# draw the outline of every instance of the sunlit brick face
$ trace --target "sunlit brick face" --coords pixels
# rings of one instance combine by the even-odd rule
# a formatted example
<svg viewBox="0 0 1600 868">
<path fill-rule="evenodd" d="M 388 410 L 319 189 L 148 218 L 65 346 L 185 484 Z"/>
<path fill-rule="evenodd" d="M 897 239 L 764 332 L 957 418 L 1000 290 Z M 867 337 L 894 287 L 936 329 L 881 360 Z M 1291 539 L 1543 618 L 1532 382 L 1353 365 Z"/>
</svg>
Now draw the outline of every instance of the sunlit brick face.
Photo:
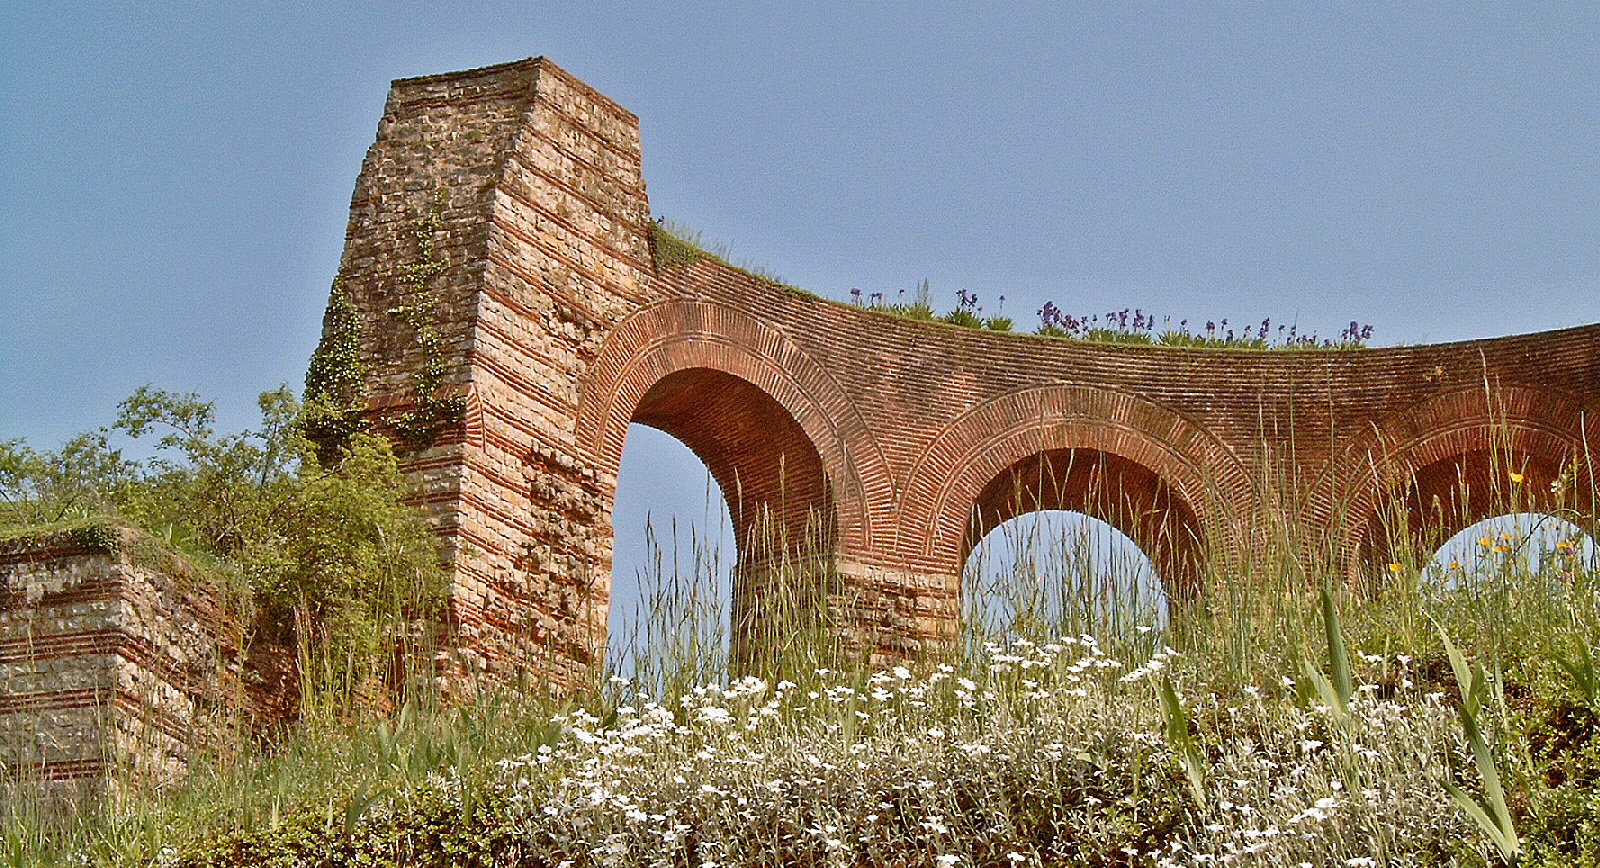
<svg viewBox="0 0 1600 868">
<path fill-rule="evenodd" d="M 468 410 L 427 446 L 408 446 L 403 465 L 418 504 L 428 509 L 453 572 L 451 616 L 460 668 L 511 676 L 534 670 L 557 686 L 591 679 L 603 645 L 612 567 L 612 514 L 621 450 L 631 421 L 667 430 L 703 458 L 729 501 L 744 565 L 797 554 L 797 539 L 821 547 L 812 561 L 852 586 L 847 628 L 874 656 L 905 657 L 939 647 L 954 635 L 961 565 L 983 532 L 1022 510 L 1072 508 L 1109 520 L 1144 549 L 1177 601 L 1290 562 L 1356 578 L 1386 553 L 1385 509 L 1462 524 L 1490 507 L 1452 494 L 1461 479 L 1492 490 L 1490 465 L 1526 468 L 1529 490 L 1600 447 L 1600 325 L 1445 345 L 1380 349 L 1262 350 L 1127 346 L 959 327 L 823 299 L 704 257 L 661 258 L 646 196 L 638 118 L 545 59 L 396 82 L 357 186 L 339 278 L 360 318 L 365 412 L 381 428 L 420 403 L 458 401 Z M 437 394 L 415 394 L 421 365 L 436 364 Z M 428 346 L 400 309 L 430 311 Z M 441 270 L 419 286 L 407 283 L 425 256 Z M 422 217 L 435 227 L 429 245 L 416 235 Z M 783 542 L 771 546 L 759 529 L 765 519 Z"/>
</svg>

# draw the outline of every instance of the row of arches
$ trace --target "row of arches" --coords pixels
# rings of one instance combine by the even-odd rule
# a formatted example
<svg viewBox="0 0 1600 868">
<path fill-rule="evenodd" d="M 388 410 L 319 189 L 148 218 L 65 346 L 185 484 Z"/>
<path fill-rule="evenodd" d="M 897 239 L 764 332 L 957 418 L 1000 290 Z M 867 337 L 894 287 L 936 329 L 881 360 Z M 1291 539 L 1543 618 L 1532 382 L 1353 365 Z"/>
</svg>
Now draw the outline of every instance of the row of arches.
<svg viewBox="0 0 1600 868">
<path fill-rule="evenodd" d="M 613 635 L 640 631 L 642 573 L 653 573 L 658 599 L 663 576 L 699 608 L 691 613 L 676 603 L 680 617 L 694 617 L 704 634 L 729 621 L 740 569 L 838 546 L 835 486 L 806 430 L 783 406 L 750 381 L 712 368 L 688 367 L 663 375 L 640 397 L 629 421 L 626 452 L 619 459 Z M 1190 493 L 1132 456 L 1097 448 L 1064 446 L 1061 433 L 1034 438 L 1041 448 L 1005 465 L 976 488 L 959 533 L 957 564 L 964 617 L 1063 624 L 1105 618 L 1153 624 L 1165 619 L 1168 605 L 1203 592 L 1199 577 L 1208 552 L 1204 518 Z M 1461 426 L 1401 453 L 1431 459 L 1411 468 L 1394 461 L 1359 535 L 1353 568 L 1380 579 L 1399 563 L 1442 573 L 1502 551 L 1501 535 L 1513 532 L 1522 555 L 1541 559 L 1557 540 L 1586 539 L 1580 546 L 1566 545 L 1566 556 L 1593 557 L 1595 480 L 1571 460 L 1571 444 L 1540 431 L 1501 425 L 1498 443 L 1463 436 Z M 653 523 L 630 489 L 634 462 L 657 474 L 668 463 L 689 474 L 644 484 L 656 515 L 700 514 L 701 523 L 671 532 L 667 557 L 662 542 L 664 523 Z M 996 588 L 1025 572 L 1032 582 L 1011 582 L 1009 589 L 1032 587 L 1023 600 Z M 699 503 L 686 510 L 669 502 L 675 493 Z M 1441 449 L 1443 440 L 1480 448 Z M 1486 538 L 1494 541 L 1478 550 L 1470 544 Z"/>
<path fill-rule="evenodd" d="M 1044 454 L 1017 467 L 990 486 L 971 526 L 972 543 L 960 569 L 961 617 L 973 636 L 1015 635 L 1036 638 L 1162 627 L 1183 596 L 1162 578 L 1171 567 L 1171 549 L 1158 528 L 1139 529 L 1139 497 L 1161 497 L 1161 488 L 1149 484 L 1148 475 L 1097 456 Z M 615 571 L 606 647 L 612 670 L 634 674 L 632 662 L 669 643 L 698 650 L 710 671 L 725 665 L 736 591 L 737 553 L 742 551 L 729 505 L 716 478 L 688 446 L 660 430 L 637 423 L 630 429 L 619 475 L 615 516 Z M 1466 577 L 1508 568 L 1542 571 L 1554 582 L 1576 567 L 1593 569 L 1600 557 L 1593 530 L 1567 502 L 1551 496 L 1547 484 L 1544 498 L 1482 500 L 1475 521 L 1449 533 L 1432 528 L 1403 555 L 1386 551 L 1382 557 L 1405 557 L 1405 574 L 1440 588 Z M 1096 487 L 1098 475 L 1119 473 L 1142 486 L 1116 502 L 1120 511 L 1095 502 L 1085 492 Z M 1483 467 L 1483 455 L 1462 456 L 1463 470 Z M 1401 501 L 1407 509 L 1419 509 L 1415 494 Z M 998 497 L 1008 486 L 1023 496 Z M 1444 469 L 1432 466 L 1427 476 L 1438 477 Z"/>
<path fill-rule="evenodd" d="M 994 532 L 1023 517 L 1061 513 L 1084 517 L 1143 560 L 1161 599 L 1185 600 L 1203 592 L 1204 567 L 1222 557 L 1248 563 L 1263 542 L 1254 535 L 1263 510 L 1286 509 L 1262 494 L 1259 469 L 1248 471 L 1234 450 L 1186 418 L 1148 401 L 1104 388 L 1059 384 L 996 396 L 947 421 L 911 462 L 890 460 L 844 385 L 780 331 L 724 305 L 682 300 L 647 308 L 617 326 L 583 382 L 576 428 L 579 445 L 602 473 L 618 471 L 631 430 L 656 429 L 679 441 L 703 465 L 721 496 L 734 555 L 721 557 L 730 574 L 747 574 L 815 552 L 872 558 L 926 574 L 959 576 Z M 1538 514 L 1566 521 L 1592 536 L 1596 479 L 1581 450 L 1584 442 L 1600 442 L 1600 427 L 1564 398 L 1519 387 L 1442 395 L 1367 432 L 1344 436 L 1319 478 L 1295 480 L 1294 519 L 1306 525 L 1299 558 L 1323 557 L 1350 580 L 1380 579 L 1400 562 L 1420 566 L 1450 538 L 1495 515 Z M 631 543 L 619 537 L 617 573 L 627 579 Z M 620 514 L 612 524 L 627 531 L 640 517 Z M 704 495 L 706 485 L 669 485 Z M 973 581 L 957 585 L 971 599 Z"/>
<path fill-rule="evenodd" d="M 957 569 L 988 531 L 1018 515 L 1043 510 L 1075 511 L 1105 521 L 1148 553 L 1171 594 L 1192 596 L 1208 547 L 1239 540 L 1213 538 L 1229 530 L 1227 490 L 1146 437 L 1128 438 L 1125 431 L 1100 420 L 1074 419 L 1058 411 L 1029 427 L 1027 418 L 993 436 L 949 437 L 967 445 L 967 454 L 944 458 L 959 469 L 920 488 L 915 473 L 900 509 L 910 516 L 898 554 L 922 557 L 923 563 Z M 1338 506 L 1336 546 L 1355 555 L 1345 564 L 1354 574 L 1432 549 L 1473 523 L 1500 513 L 1543 512 L 1593 524 L 1597 479 L 1577 440 L 1525 422 L 1486 415 L 1474 425 L 1460 425 L 1381 453 L 1368 444 L 1354 496 Z M 782 404 L 745 378 L 708 367 L 688 367 L 665 374 L 640 395 L 621 428 L 636 424 L 663 431 L 684 444 L 705 466 L 725 497 L 737 548 L 748 562 L 781 559 L 801 550 L 832 549 L 847 535 L 859 552 L 867 538 L 840 509 L 840 485 L 805 427 Z M 1221 480 L 1234 489 L 1249 487 L 1238 480 Z M 923 462 L 940 458 L 936 443 Z M 620 436 L 613 465 L 621 464 Z M 921 501 L 933 504 L 918 515 Z"/>
</svg>

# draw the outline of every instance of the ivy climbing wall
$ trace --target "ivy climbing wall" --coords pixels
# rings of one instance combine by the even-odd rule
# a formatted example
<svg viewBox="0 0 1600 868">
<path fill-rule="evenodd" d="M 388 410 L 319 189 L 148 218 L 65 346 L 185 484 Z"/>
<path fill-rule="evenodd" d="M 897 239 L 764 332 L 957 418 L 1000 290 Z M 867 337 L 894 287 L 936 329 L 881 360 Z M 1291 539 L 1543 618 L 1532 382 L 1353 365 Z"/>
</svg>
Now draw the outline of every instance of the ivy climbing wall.
<svg viewBox="0 0 1600 868">
<path fill-rule="evenodd" d="M 650 264 L 648 218 L 640 167 L 637 119 L 548 62 L 536 59 L 472 72 L 396 81 L 353 198 L 347 242 L 307 391 L 326 400 L 324 429 L 331 437 L 350 425 L 374 421 L 405 449 L 407 478 L 441 533 L 454 573 L 450 616 L 457 642 L 452 664 L 467 671 L 525 672 L 538 663 L 541 677 L 563 685 L 588 675 L 610 588 L 610 502 L 616 476 L 587 466 L 575 448 L 577 381 L 610 326 L 647 299 Z"/>
</svg>

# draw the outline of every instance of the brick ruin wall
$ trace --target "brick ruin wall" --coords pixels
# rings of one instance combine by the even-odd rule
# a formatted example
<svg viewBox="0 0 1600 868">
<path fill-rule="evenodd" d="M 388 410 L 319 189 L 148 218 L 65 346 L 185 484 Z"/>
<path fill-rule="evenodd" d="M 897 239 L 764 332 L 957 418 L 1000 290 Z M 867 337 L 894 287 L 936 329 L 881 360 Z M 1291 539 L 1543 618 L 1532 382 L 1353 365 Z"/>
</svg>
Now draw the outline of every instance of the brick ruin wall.
<svg viewBox="0 0 1600 868">
<path fill-rule="evenodd" d="M 106 783 L 168 781 L 184 774 L 192 750 L 224 732 L 242 706 L 238 669 L 228 665 L 231 636 L 209 578 L 140 532 L 107 524 L 12 539 L 0 545 L 0 771 L 33 781 L 53 795 L 75 798 L 99 792 Z"/>
<path fill-rule="evenodd" d="M 1447 532 L 1496 513 L 1510 467 L 1524 477 L 1520 506 L 1552 509 L 1551 482 L 1565 480 L 1564 503 L 1594 516 L 1592 451 L 1600 450 L 1600 326 L 1446 345 L 1330 352 L 1135 348 L 963 329 L 819 299 L 700 256 L 677 262 L 654 248 L 636 117 L 541 57 L 486 69 L 396 81 L 357 183 L 333 300 L 347 300 L 355 331 L 330 306 L 323 346 L 352 338 L 360 347 L 339 393 L 356 414 L 397 437 L 414 499 L 435 523 L 452 576 L 445 663 L 461 675 L 574 687 L 593 679 L 603 651 L 611 579 L 613 498 L 628 424 L 648 424 L 679 438 L 703 460 L 728 499 L 739 549 L 736 609 L 759 613 L 770 577 L 792 567 L 837 577 L 849 588 L 849 632 L 865 653 L 896 658 L 940 646 L 957 621 L 961 565 L 982 533 L 1021 511 L 1067 507 L 1106 519 L 1143 546 L 1175 597 L 1204 593 L 1203 580 L 1282 568 L 1283 556 L 1356 575 L 1392 555 L 1394 515 Z M 102 780 L 115 768 L 158 780 L 180 772 L 195 738 L 222 731 L 246 706 L 232 634 L 208 585 L 172 556 L 146 557 L 152 541 L 120 528 L 112 538 L 43 535 L 0 550 L 0 762 L 65 787 Z M 1265 539 L 1274 524 L 1293 529 L 1299 551 L 1281 552 Z"/>
<path fill-rule="evenodd" d="M 359 310 L 363 411 L 381 425 L 430 400 L 455 400 L 460 413 L 406 463 L 418 502 L 430 509 L 454 570 L 451 610 L 461 668 L 478 673 L 536 673 L 556 684 L 582 683 L 600 660 L 611 577 L 611 512 L 624 436 L 631 421 L 654 426 L 684 441 L 706 464 L 728 498 L 739 546 L 738 605 L 759 609 L 763 573 L 796 557 L 790 545 L 760 543 L 772 534 L 819 537 L 829 569 L 852 588 L 854 634 L 871 653 L 907 655 L 947 637 L 958 614 L 960 567 L 982 531 L 1021 511 L 1061 506 L 1104 517 L 1143 545 L 1175 595 L 1203 593 L 1202 576 L 1276 569 L 1267 530 L 1274 522 L 1298 530 L 1298 558 L 1358 575 L 1395 543 L 1389 503 L 1465 528 L 1492 504 L 1457 501 L 1451 487 L 1504 488 L 1495 469 L 1511 461 L 1526 472 L 1529 507 L 1561 472 L 1600 444 L 1600 326 L 1445 345 L 1330 352 L 1129 347 L 964 329 L 826 301 L 701 257 L 672 263 L 654 251 L 636 117 L 546 60 L 537 58 L 485 69 L 396 81 L 354 194 L 339 282 Z M 431 297 L 445 372 L 431 396 L 418 393 L 421 340 L 402 310 Z M 422 255 L 416 230 L 436 196 L 443 205 L 432 242 L 440 271 L 424 285 L 405 279 Z M 1570 490 L 1592 495 L 1592 475 Z"/>
</svg>

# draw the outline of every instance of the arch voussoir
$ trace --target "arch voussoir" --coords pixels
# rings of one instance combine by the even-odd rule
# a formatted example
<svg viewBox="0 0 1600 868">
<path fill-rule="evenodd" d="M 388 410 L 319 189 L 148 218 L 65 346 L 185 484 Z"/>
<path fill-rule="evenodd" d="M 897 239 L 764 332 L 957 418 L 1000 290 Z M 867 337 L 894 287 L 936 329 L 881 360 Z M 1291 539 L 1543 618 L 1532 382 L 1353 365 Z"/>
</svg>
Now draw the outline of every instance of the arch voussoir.
<svg viewBox="0 0 1600 868">
<path fill-rule="evenodd" d="M 1422 533 L 1425 518 L 1432 536 L 1445 538 L 1501 510 L 1546 508 L 1555 496 L 1550 485 L 1569 467 L 1582 478 L 1564 497 L 1577 496 L 1592 512 L 1595 471 L 1585 453 L 1600 431 L 1598 414 L 1570 395 L 1530 386 L 1466 389 L 1421 402 L 1387 418 L 1349 446 L 1342 463 L 1349 483 L 1344 495 L 1346 526 L 1342 529 L 1340 549 L 1346 575 L 1352 580 L 1374 566 L 1363 562 L 1387 551 L 1387 543 L 1376 538 L 1385 532 L 1385 512 L 1405 519 L 1412 537 Z"/>
<path fill-rule="evenodd" d="M 956 419 L 939 433 L 909 476 L 900 536 L 902 556 L 936 570 L 958 570 L 973 542 L 970 536 L 975 507 L 984 488 L 1019 463 L 1040 455 L 1075 451 L 1111 456 L 1144 469 L 1182 502 L 1195 518 L 1195 532 L 1214 535 L 1226 525 L 1221 515 L 1239 507 L 1234 501 L 1249 494 L 1248 475 L 1226 448 L 1176 413 L 1134 396 L 1089 386 L 1059 385 L 1006 395 L 987 402 Z M 1188 450 L 1177 449 L 1175 443 L 1191 443 Z"/>
<path fill-rule="evenodd" d="M 744 379 L 783 407 L 801 428 L 821 458 L 828 480 L 841 542 L 863 549 L 870 547 L 874 529 L 866 507 L 866 492 L 875 485 L 881 489 L 889 475 L 865 422 L 854 415 L 852 401 L 819 364 L 773 328 L 731 307 L 708 302 L 674 301 L 645 308 L 620 323 L 595 360 L 582 384 L 576 423 L 577 443 L 597 466 L 615 473 L 634 408 L 653 385 L 678 371 L 704 367 Z"/>
</svg>

